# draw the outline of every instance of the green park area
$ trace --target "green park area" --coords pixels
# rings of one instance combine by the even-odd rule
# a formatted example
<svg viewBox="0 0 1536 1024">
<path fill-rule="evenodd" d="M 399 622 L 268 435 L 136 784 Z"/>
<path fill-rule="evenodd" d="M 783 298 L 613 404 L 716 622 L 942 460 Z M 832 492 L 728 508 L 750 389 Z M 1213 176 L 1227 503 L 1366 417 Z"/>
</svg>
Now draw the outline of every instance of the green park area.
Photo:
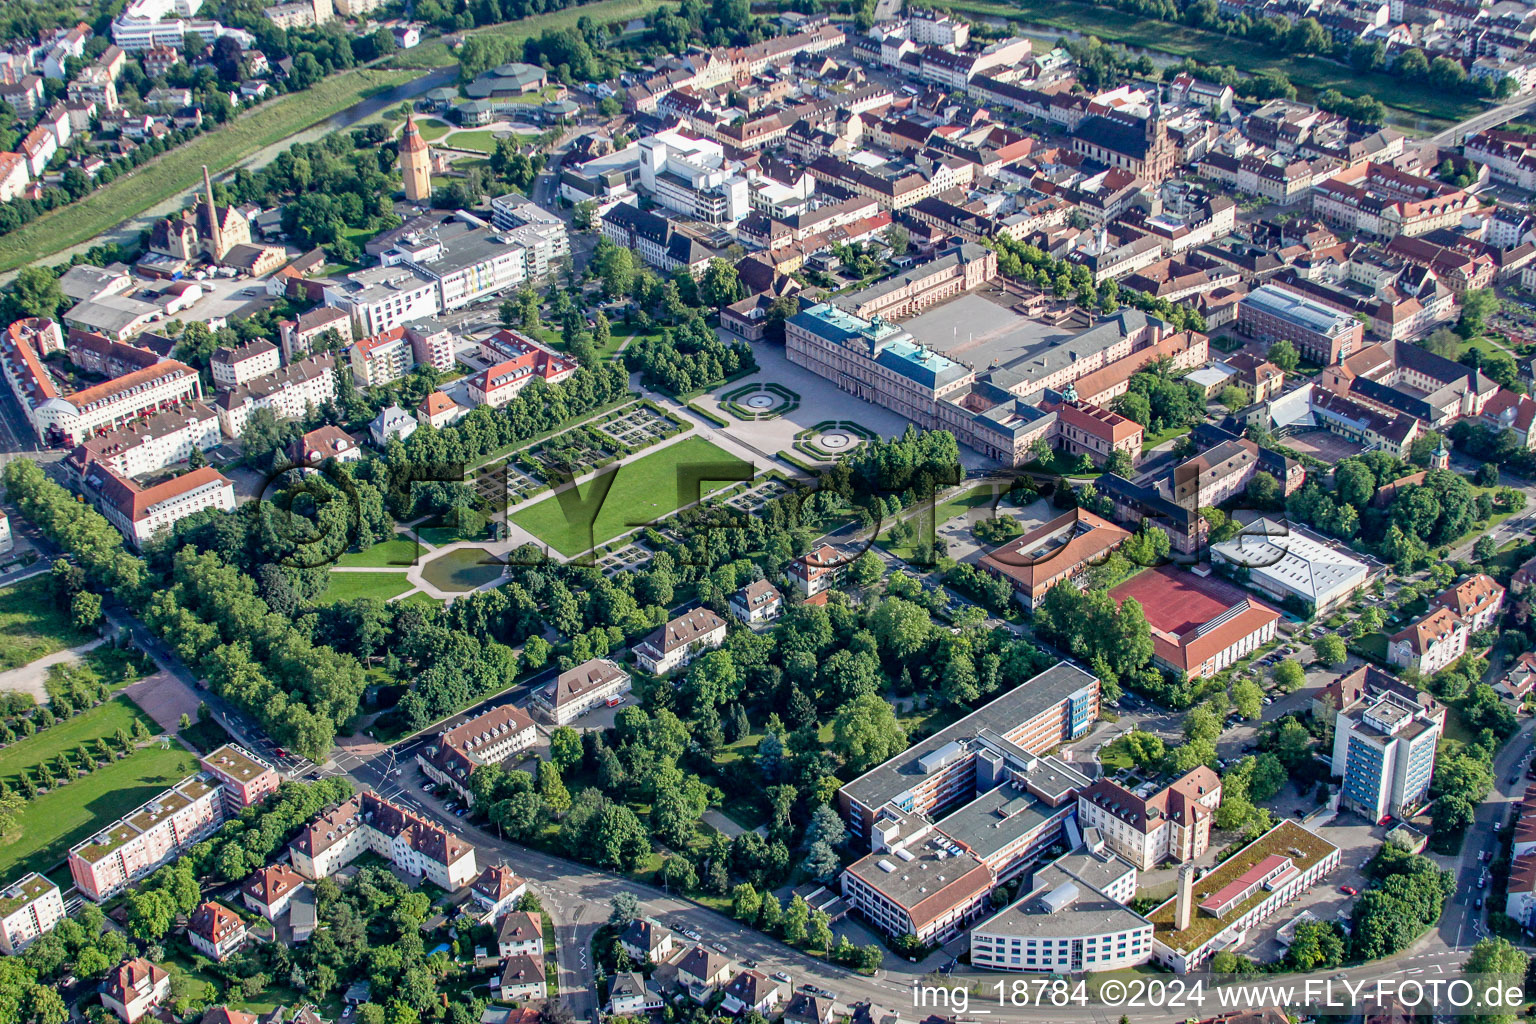
<svg viewBox="0 0 1536 1024">
<path fill-rule="evenodd" d="M 385 601 L 411 590 L 415 587 L 403 572 L 380 571 L 376 572 L 331 572 L 326 590 L 316 599 L 316 604 L 323 605 L 369 597 Z"/>
<path fill-rule="evenodd" d="M 624 533 L 660 519 L 706 494 L 723 488 L 752 473 L 752 467 L 701 437 L 688 437 L 573 489 L 542 499 L 513 515 L 512 521 L 569 557 L 577 555 Z M 717 467 L 723 479 L 706 478 L 695 493 L 683 482 L 689 472 L 705 472 L 705 467 Z M 607 495 L 601 495 L 600 480 L 613 473 Z"/>
<path fill-rule="evenodd" d="M 372 568 L 403 568 L 411 565 L 428 554 L 428 550 L 402 534 L 392 539 L 380 542 L 362 551 L 341 555 L 336 564 L 343 567 Z"/>
<path fill-rule="evenodd" d="M 123 816 L 163 789 L 196 771 L 196 758 L 181 747 L 157 743 L 27 802 L 17 816 L 19 830 L 0 846 L 0 876 L 13 877 L 24 870 L 46 870 L 65 858 L 70 847 L 100 828 Z"/>
<path fill-rule="evenodd" d="M 119 696 L 100 705 L 63 720 L 32 735 L 12 743 L 0 750 L 0 777 L 14 787 L 21 772 L 63 754 L 72 752 L 80 744 L 114 736 L 120 730 L 130 733 L 136 720 L 152 731 L 157 731 L 156 723 L 126 696 Z"/>
<path fill-rule="evenodd" d="M 35 262 L 90 239 L 170 198 L 199 181 L 204 164 L 216 173 L 377 93 L 400 85 L 417 76 L 413 72 L 375 69 L 355 69 L 330 76 L 309 89 L 281 97 L 208 132 L 176 148 L 72 204 L 52 212 L 0 238 L 0 272 Z"/>
<path fill-rule="evenodd" d="M 1475 98 L 1383 73 L 1360 73 L 1343 64 L 1322 58 L 1289 54 L 1274 47 L 1217 32 L 1134 15 L 1128 12 L 1077 0 L 1011 0 L 1005 3 L 988 0 L 955 0 L 947 6 L 956 14 L 1010 19 L 1094 36 L 1106 43 L 1117 43 L 1190 58 L 1205 64 L 1231 65 L 1252 75 L 1271 70 L 1285 74 L 1305 98 L 1332 88 L 1351 98 L 1369 94 L 1406 119 L 1408 126 L 1434 128 L 1468 117 L 1487 107 Z M 1442 123 L 1418 125 L 1419 117 Z"/>
<path fill-rule="evenodd" d="M 644 17 L 662 6 L 666 0 L 600 0 L 594 3 L 584 4 L 470 31 L 464 35 L 495 37 L 520 42 L 549 30 L 557 31 L 576 27 L 579 19 L 586 18 L 597 24 L 606 24 Z M 387 62 L 386 66 L 398 68 L 426 68 L 451 66 L 458 61 L 442 40 L 432 40 L 409 50 L 399 52 Z"/>
<path fill-rule="evenodd" d="M 87 643 L 96 638 L 95 632 L 76 629 L 67 614 L 58 607 L 49 592 L 50 582 L 46 575 L 39 575 L 0 589 L 0 671 L 16 668 L 53 653 Z"/>
</svg>

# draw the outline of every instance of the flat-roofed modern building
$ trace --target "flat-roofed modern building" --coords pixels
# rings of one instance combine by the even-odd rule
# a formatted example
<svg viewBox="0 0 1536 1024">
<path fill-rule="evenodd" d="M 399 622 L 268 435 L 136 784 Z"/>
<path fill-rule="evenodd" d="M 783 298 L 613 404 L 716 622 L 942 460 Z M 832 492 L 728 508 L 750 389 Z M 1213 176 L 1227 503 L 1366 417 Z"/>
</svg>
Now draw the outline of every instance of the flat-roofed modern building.
<svg viewBox="0 0 1536 1024">
<path fill-rule="evenodd" d="M 1343 777 L 1339 806 L 1356 811 L 1374 823 L 1387 815 L 1410 816 L 1425 802 L 1434 768 L 1437 745 L 1443 731 L 1444 710 L 1437 705 L 1428 707 L 1392 688 L 1363 695 L 1339 711 L 1335 719 L 1332 755 L 1333 774 Z"/>
<path fill-rule="evenodd" d="M 992 750 L 985 759 L 990 772 L 998 751 L 978 741 L 983 729 L 1027 755 L 1039 754 L 1086 733 L 1099 712 L 1100 688 L 1098 678 L 1064 660 L 1040 673 L 944 729 L 844 785 L 838 792 L 838 806 L 848 824 L 856 848 L 873 848 L 875 816 L 888 805 L 901 814 L 938 816 L 975 797 L 979 767 L 983 750 Z"/>
<path fill-rule="evenodd" d="M 26 875 L 0 892 L 0 950 L 9 955 L 19 954 L 38 937 L 51 931 L 64 916 L 65 911 L 59 888 L 56 884 L 34 872 Z"/>
<path fill-rule="evenodd" d="M 1152 958 L 1153 923 L 1125 906 L 1135 895 L 1137 871 L 1131 864 L 1102 848 L 1082 848 L 1036 870 L 1018 900 L 973 928 L 970 935 L 971 964 L 975 968 L 1002 971 L 1068 973 L 1109 971 L 1137 966 Z"/>
<path fill-rule="evenodd" d="M 1202 577 L 1181 567 L 1169 565 L 1143 570 L 1109 592 L 1118 605 L 1134 598 L 1142 608 L 1151 630 L 1155 661 L 1163 667 L 1197 679 L 1215 674 L 1275 639 L 1280 613 L 1232 584 L 1213 577 Z"/>
<path fill-rule="evenodd" d="M 1247 525 L 1238 536 L 1210 546 L 1213 561 L 1248 570 L 1251 585 L 1280 601 L 1295 599 L 1310 607 L 1317 614 L 1325 614 L 1345 601 L 1368 580 L 1369 567 L 1361 560 L 1290 522 L 1263 517 Z"/>
<path fill-rule="evenodd" d="M 1236 937 L 1266 920 L 1341 865 L 1340 848 L 1294 821 L 1284 820 L 1214 868 L 1197 877 L 1193 864 L 1181 869 L 1177 894 L 1146 915 L 1154 926 L 1153 950 L 1156 961 L 1178 974 L 1200 968 L 1217 950 L 1227 948 Z"/>
<path fill-rule="evenodd" d="M 130 814 L 73 847 L 69 852 L 68 865 L 80 893 L 98 903 L 120 892 L 211 834 L 225 819 L 225 802 L 216 779 L 207 773 L 199 773 L 162 792 Z"/>
<path fill-rule="evenodd" d="M 1239 332 L 1264 342 L 1291 341 L 1304 356 L 1324 365 L 1336 363 L 1363 345 L 1363 325 L 1352 316 L 1275 285 L 1264 285 L 1250 292 L 1239 304 L 1237 328 Z"/>
<path fill-rule="evenodd" d="M 263 801 L 275 792 L 281 782 L 281 776 L 272 766 L 237 744 L 228 743 L 199 759 L 202 767 L 219 781 L 223 787 L 228 811 L 233 815 L 244 808 Z"/>
</svg>

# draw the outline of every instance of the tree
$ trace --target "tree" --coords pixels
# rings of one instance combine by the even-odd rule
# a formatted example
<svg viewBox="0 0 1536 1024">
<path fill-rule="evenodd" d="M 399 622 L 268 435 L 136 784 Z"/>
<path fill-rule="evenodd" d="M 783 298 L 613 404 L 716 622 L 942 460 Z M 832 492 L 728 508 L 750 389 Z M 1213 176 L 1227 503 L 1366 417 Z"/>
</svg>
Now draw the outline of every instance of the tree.
<svg viewBox="0 0 1536 1024">
<path fill-rule="evenodd" d="M 1286 660 L 1276 665 L 1273 671 L 1273 677 L 1278 687 L 1286 692 L 1291 692 L 1303 685 L 1305 681 L 1305 671 L 1298 662 Z"/>
<path fill-rule="evenodd" d="M 192 724 L 190 716 L 183 712 L 179 719 L 178 726 L 179 730 L 185 730 L 190 729 Z"/>
<path fill-rule="evenodd" d="M 1250 721 L 1256 720 L 1261 716 L 1263 705 L 1263 692 L 1257 683 L 1250 679 L 1243 679 L 1233 684 L 1230 693 L 1233 703 L 1239 714 Z"/>
<path fill-rule="evenodd" d="M 1336 925 L 1327 921 L 1302 921 L 1295 930 L 1291 945 L 1287 952 L 1287 962 L 1293 969 L 1303 971 L 1334 969 L 1343 962 L 1345 951 L 1343 937 Z"/>
<path fill-rule="evenodd" d="M 88 591 L 81 591 L 74 594 L 70 601 L 71 618 L 77 628 L 83 630 L 94 628 L 102 617 L 102 600 L 99 595 Z"/>
<path fill-rule="evenodd" d="M 831 748 L 848 762 L 851 768 L 861 772 L 894 756 L 906 747 L 906 732 L 898 721 L 891 705 L 873 694 L 864 694 L 845 705 L 834 718 Z"/>
<path fill-rule="evenodd" d="M 780 925 L 780 934 L 785 942 L 794 945 L 804 943 L 807 937 L 807 929 L 810 913 L 809 908 L 804 899 L 798 893 L 792 896 L 788 907 L 784 910 Z"/>
<path fill-rule="evenodd" d="M 6 297 L 10 320 L 32 317 L 58 318 L 60 309 L 71 303 L 59 283 L 58 277 L 52 269 L 34 265 L 20 267 Z"/>
<path fill-rule="evenodd" d="M 866 550 L 854 562 L 850 568 L 850 576 L 855 585 L 861 587 L 867 587 L 879 580 L 884 572 L 885 566 L 881 559 L 871 550 Z"/>
<path fill-rule="evenodd" d="M 1286 717 L 1276 734 L 1276 755 L 1283 764 L 1294 769 L 1309 757 L 1312 739 L 1306 728 L 1294 718 Z"/>
<path fill-rule="evenodd" d="M 538 783 L 539 791 L 544 803 L 556 818 L 563 816 L 571 807 L 571 797 L 563 781 L 559 768 L 551 761 L 542 761 L 538 767 Z"/>
<path fill-rule="evenodd" d="M 580 763 L 583 758 L 581 735 L 568 726 L 560 726 L 550 732 L 550 759 L 562 773 Z"/>
<path fill-rule="evenodd" d="M 1295 372 L 1300 362 L 1297 350 L 1291 341 L 1283 339 L 1272 344 L 1267 354 L 1268 360 L 1287 373 Z"/>
<path fill-rule="evenodd" d="M 1464 337 L 1472 337 L 1482 332 L 1486 320 L 1498 307 L 1498 300 L 1492 288 L 1468 290 L 1462 297 L 1461 314 L 1457 328 Z M 1437 64 L 1443 58 L 1437 58 Z"/>
<path fill-rule="evenodd" d="M 1244 408 L 1249 404 L 1249 393 L 1245 388 L 1234 385 L 1229 385 L 1221 389 L 1218 398 L 1219 403 L 1228 409 L 1234 411 Z"/>
<path fill-rule="evenodd" d="M 640 907 L 638 899 L 632 892 L 622 891 L 610 898 L 610 911 L 608 923 L 621 929 L 640 917 Z"/>
<path fill-rule="evenodd" d="M 1473 1024 L 1512 1024 L 1517 1019 L 1516 1006 L 1490 1005 L 1486 997 L 1495 984 L 1504 989 L 1513 988 L 1517 991 L 1524 988 L 1531 958 L 1504 938 L 1484 938 L 1474 946 L 1463 969 L 1463 973 L 1472 983 L 1475 1005 L 1480 1012 L 1469 1016 Z"/>
<path fill-rule="evenodd" d="M 741 882 L 732 891 L 732 914 L 735 919 L 751 924 L 757 921 L 762 905 L 762 899 L 750 883 Z"/>
<path fill-rule="evenodd" d="M 707 306 L 718 309 L 744 298 L 744 290 L 735 268 L 723 259 L 716 257 L 710 261 L 699 281 L 698 287 L 700 300 Z"/>
<path fill-rule="evenodd" d="M 1335 634 L 1327 633 L 1313 641 L 1313 649 L 1318 660 L 1328 667 L 1334 667 L 1344 664 L 1348 657 L 1346 645 L 1342 639 Z"/>
<path fill-rule="evenodd" d="M 841 866 L 840 860 L 830 845 L 824 840 L 818 840 L 811 845 L 804 863 L 805 871 L 815 879 L 824 880 L 833 876 Z"/>
</svg>

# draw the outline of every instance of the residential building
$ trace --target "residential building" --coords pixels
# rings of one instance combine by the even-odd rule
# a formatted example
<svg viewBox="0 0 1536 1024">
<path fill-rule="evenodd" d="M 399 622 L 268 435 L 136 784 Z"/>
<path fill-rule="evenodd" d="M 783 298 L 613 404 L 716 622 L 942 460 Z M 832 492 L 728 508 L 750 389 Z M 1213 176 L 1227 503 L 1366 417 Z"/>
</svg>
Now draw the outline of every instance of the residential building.
<svg viewBox="0 0 1536 1024">
<path fill-rule="evenodd" d="M 313 881 L 331 875 L 366 850 L 372 850 L 409 874 L 425 878 L 444 889 L 453 892 L 467 885 L 479 875 L 474 847 L 446 828 L 386 800 L 367 790 L 323 815 L 302 831 L 289 847 L 295 870 Z"/>
<path fill-rule="evenodd" d="M 1506 699 L 1521 705 L 1536 689 L 1536 652 L 1523 652 L 1513 663 L 1498 682 L 1494 684 L 1494 690 Z"/>
<path fill-rule="evenodd" d="M 247 932 L 244 922 L 236 913 L 216 902 L 208 901 L 199 906 L 192 914 L 187 929 L 187 937 L 194 949 L 213 960 L 221 962 L 240 950 L 246 944 Z"/>
<path fill-rule="evenodd" d="M 470 886 L 472 900 L 478 911 L 478 923 L 490 925 L 512 910 L 527 890 L 527 881 L 504 865 L 488 865 Z"/>
<path fill-rule="evenodd" d="M 1414 669 L 1426 678 L 1448 667 L 1466 653 L 1470 631 L 1465 622 L 1447 607 L 1438 606 L 1390 637 L 1387 653 L 1389 663 L 1402 667 Z"/>
<path fill-rule="evenodd" d="M 1132 536 L 1129 532 L 1085 509 L 1078 508 L 1069 511 L 1033 530 L 986 553 L 978 564 L 987 571 L 1007 581 L 1013 589 L 1015 600 L 1026 610 L 1034 610 L 1050 589 L 1063 582 L 1073 580 L 1088 567 L 1119 547 Z"/>
<path fill-rule="evenodd" d="M 831 1024 L 835 1007 L 835 995 L 825 995 L 802 988 L 793 992 L 785 1007 L 782 1020 L 785 1024 Z"/>
<path fill-rule="evenodd" d="M 661 1009 L 664 1003 L 659 987 L 655 981 L 648 980 L 639 972 L 629 971 L 616 973 L 609 981 L 609 1003 L 605 1012 L 611 1016 L 637 1017 L 646 1015 Z"/>
<path fill-rule="evenodd" d="M 544 936 L 540 914 L 523 911 L 511 911 L 501 918 L 498 930 L 498 955 L 503 958 L 521 955 L 543 956 Z"/>
<path fill-rule="evenodd" d="M 237 744 L 227 743 L 199 759 L 200 766 L 218 781 L 223 788 L 227 811 L 232 816 L 245 808 L 264 802 L 269 797 L 275 794 L 282 780 L 278 772 L 269 764 Z"/>
<path fill-rule="evenodd" d="M 370 436 L 375 446 L 383 450 L 391 440 L 406 441 L 418 427 L 418 420 L 397 405 L 392 403 L 380 411 L 369 425 Z"/>
<path fill-rule="evenodd" d="M 102 986 L 101 995 L 103 1005 L 127 1024 L 134 1024 L 153 1013 L 170 997 L 171 975 L 165 969 L 142 958 L 134 958 L 124 962 L 110 972 Z"/>
<path fill-rule="evenodd" d="M 1504 588 L 1484 572 L 1470 576 L 1435 596 L 1430 602 L 1430 609 L 1445 608 L 1463 621 L 1469 631 L 1475 633 L 1491 628 L 1497 623 L 1499 611 L 1503 608 Z"/>
<path fill-rule="evenodd" d="M 454 370 L 456 363 L 455 349 L 457 337 L 453 330 L 435 320 L 424 320 L 406 326 L 406 337 L 411 343 L 415 363 L 430 366 L 442 373 L 448 373 Z"/>
<path fill-rule="evenodd" d="M 1444 709 L 1430 701 L 1429 706 L 1395 687 L 1365 694 L 1339 709 L 1335 718 L 1332 757 L 1333 774 L 1342 778 L 1340 807 L 1356 811 L 1374 823 L 1387 815 L 1411 818 L 1426 800 L 1435 762 L 1437 744 L 1443 733 Z"/>
<path fill-rule="evenodd" d="M 0 892 L 0 951 L 8 955 L 18 955 L 37 938 L 51 931 L 66 914 L 58 885 L 32 871 Z"/>
<path fill-rule="evenodd" d="M 1280 601 L 1295 600 L 1318 614 L 1325 614 L 1344 602 L 1367 581 L 1369 573 L 1367 565 L 1344 550 L 1287 521 L 1263 517 L 1249 524 L 1238 536 L 1210 546 L 1212 562 L 1248 570 L 1250 585 Z"/>
<path fill-rule="evenodd" d="M 187 460 L 194 450 L 208 451 L 222 442 L 217 416 L 211 408 L 198 401 L 191 401 L 128 423 L 118 429 L 89 438 L 73 449 L 64 462 L 76 481 L 82 480 L 91 464 L 99 464 L 122 477 L 134 477 L 163 470 Z"/>
<path fill-rule="evenodd" d="M 258 378 L 277 371 L 282 365 L 279 348 L 264 339 L 255 339 L 241 346 L 218 348 L 210 359 L 210 368 L 216 391 L 227 391 L 245 385 Z"/>
<path fill-rule="evenodd" d="M 635 962 L 658 964 L 670 959 L 677 946 L 672 932 L 661 924 L 649 918 L 639 918 L 629 922 L 620 935 L 621 946 Z"/>
<path fill-rule="evenodd" d="M 329 460 L 345 463 L 362 461 L 362 449 L 354 438 L 339 427 L 331 424 L 325 424 L 294 439 L 288 446 L 288 455 L 296 465 L 311 468 L 320 466 Z"/>
<path fill-rule="evenodd" d="M 416 414 L 417 423 L 422 426 L 429 424 L 438 429 L 456 422 L 469 411 L 460 406 L 443 391 L 434 391 L 419 403 Z"/>
<path fill-rule="evenodd" d="M 617 245 L 634 250 L 644 262 L 667 274 L 684 266 L 695 276 L 701 275 L 712 257 L 711 252 L 689 236 L 677 230 L 666 217 L 639 210 L 636 206 L 621 202 L 611 207 L 601 218 L 602 233 Z"/>
<path fill-rule="evenodd" d="M 1166 565 L 1143 570 L 1109 592 L 1118 606 L 1132 598 L 1140 604 L 1151 630 L 1154 661 L 1161 667 L 1193 679 L 1212 676 L 1258 650 L 1276 637 L 1281 612 L 1246 594 L 1239 587 L 1211 576 L 1203 577 L 1176 565 Z"/>
<path fill-rule="evenodd" d="M 696 608 L 671 620 L 650 634 L 634 647 L 635 660 L 641 667 L 654 674 L 664 675 L 689 664 L 697 656 L 707 650 L 721 646 L 724 642 L 727 630 L 725 620 L 708 608 Z"/>
<path fill-rule="evenodd" d="M 1201 765 L 1150 796 L 1140 796 L 1107 779 L 1100 779 L 1078 794 L 1078 823 L 1080 829 L 1097 828 L 1111 851 L 1139 870 L 1148 871 L 1165 862 L 1187 863 L 1202 857 L 1209 847 L 1214 814 L 1222 799 L 1222 782 L 1210 768 Z"/>
<path fill-rule="evenodd" d="M 351 343 L 354 337 L 352 320 L 339 303 L 315 308 L 302 314 L 295 321 L 279 320 L 278 325 L 283 363 L 292 363 L 304 358 L 314 350 L 316 340 L 330 331 L 336 332 L 338 344 L 333 347 L 339 348 Z"/>
<path fill-rule="evenodd" d="M 750 626 L 775 619 L 780 615 L 783 605 L 782 597 L 776 588 L 766 580 L 757 580 L 742 587 L 733 594 L 729 602 L 729 612 L 741 622 Z"/>
<path fill-rule="evenodd" d="M 221 428 L 229 439 L 237 439 L 241 437 L 252 412 L 259 408 L 269 409 L 278 419 L 299 419 L 333 399 L 336 393 L 335 356 L 328 352 L 291 363 L 275 372 L 219 394 L 215 400 Z"/>
<path fill-rule="evenodd" d="M 779 984 L 760 971 L 752 969 L 744 969 L 735 975 L 726 986 L 720 1008 L 724 1013 L 737 1016 L 747 1012 L 757 1012 L 767 1018 L 772 1017 L 783 996 L 783 990 Z"/>
<path fill-rule="evenodd" d="M 575 359 L 555 352 L 520 332 L 504 329 L 481 342 L 481 358 L 492 365 L 470 378 L 467 395 L 474 404 L 498 408 L 508 403 L 531 379 L 540 378 L 550 384 L 558 383 L 571 375 L 578 365 Z"/>
<path fill-rule="evenodd" d="M 1363 340 L 1363 325 L 1352 316 L 1275 285 L 1264 285 L 1249 292 L 1239 305 L 1237 329 L 1241 333 L 1267 343 L 1283 340 L 1291 341 L 1298 351 L 1311 360 L 1324 364 L 1336 363 L 1359 348 Z"/>
<path fill-rule="evenodd" d="M 677 963 L 677 980 L 695 1002 L 704 1002 L 727 983 L 730 977 L 730 960 L 701 945 L 695 945 Z"/>
<path fill-rule="evenodd" d="M 14 541 L 8 516 L 0 512 L 0 554 L 9 553 L 14 547 Z"/>
<path fill-rule="evenodd" d="M 498 997 L 502 1000 L 527 1003 L 543 1001 L 547 995 L 545 967 L 542 954 L 521 953 L 507 958 L 502 967 Z"/>
<path fill-rule="evenodd" d="M 363 337 L 354 342 L 349 351 L 352 376 L 359 387 L 371 387 L 391 383 L 405 376 L 414 363 L 412 346 L 406 335 L 406 327 L 397 325 L 380 334 Z"/>
<path fill-rule="evenodd" d="M 205 509 L 214 508 L 227 512 L 235 511 L 233 482 L 211 467 L 206 466 L 191 470 L 177 477 L 146 487 L 99 464 L 91 463 L 82 478 L 82 490 L 108 521 L 122 533 L 131 546 L 140 548 L 158 533 L 172 528 L 178 522 Z"/>
<path fill-rule="evenodd" d="M 1197 879 L 1194 865 L 1185 865 L 1180 872 L 1176 895 L 1146 915 L 1154 924 L 1153 956 L 1161 965 L 1179 974 L 1200 968 L 1217 950 L 1226 948 L 1239 936 L 1272 917 L 1341 865 L 1340 848 L 1291 820 L 1285 820 Z"/>
<path fill-rule="evenodd" d="M 243 902 L 251 910 L 274 922 L 286 912 L 295 894 L 304 884 L 304 878 L 285 864 L 270 864 L 259 869 L 242 885 L 241 893 Z"/>
<path fill-rule="evenodd" d="M 1390 239 L 1399 236 L 1418 236 L 1440 228 L 1456 227 L 1465 216 L 1480 208 L 1477 199 L 1456 186 L 1401 171 L 1387 163 L 1366 161 L 1342 170 L 1314 187 L 1313 210 L 1315 215 L 1331 226 Z"/>
<path fill-rule="evenodd" d="M 215 780 L 205 774 L 196 774 L 164 791 L 128 815 L 71 848 L 69 858 L 70 872 L 81 895 L 100 903 L 154 871 L 215 831 L 225 820 L 223 797 Z"/>
<path fill-rule="evenodd" d="M 618 665 L 609 659 L 592 659 L 561 674 L 554 680 L 532 694 L 529 705 L 537 716 L 557 726 L 567 725 L 598 706 L 617 704 L 630 689 L 631 676 Z"/>
<path fill-rule="evenodd" d="M 1386 342 L 1361 349 L 1335 366 L 1326 367 L 1318 379 L 1322 387 L 1387 416 L 1408 416 L 1422 422 L 1426 429 L 1445 429 L 1458 419 L 1479 417 L 1499 390 L 1499 384 L 1481 372 L 1406 342 Z"/>
<path fill-rule="evenodd" d="M 416 759 L 423 773 L 435 782 L 453 789 L 468 805 L 474 802 L 469 786 L 470 775 L 480 765 L 497 764 L 531 747 L 538 738 L 534 723 L 524 709 L 504 704 L 442 732 L 417 752 Z"/>
<path fill-rule="evenodd" d="M 1072 974 L 1126 969 L 1145 963 L 1152 956 L 1153 924 L 1125 906 L 1136 894 L 1137 869 L 1108 850 L 1084 848 L 1065 855 L 1033 873 L 1028 884 L 1020 887 L 1020 898 L 976 926 L 970 932 L 970 958 L 973 967 L 986 970 Z"/>
<path fill-rule="evenodd" d="M 824 544 L 817 549 L 791 562 L 785 572 L 795 584 L 803 597 L 813 597 L 840 584 L 845 576 L 850 560 L 848 556 L 829 545 Z"/>
</svg>

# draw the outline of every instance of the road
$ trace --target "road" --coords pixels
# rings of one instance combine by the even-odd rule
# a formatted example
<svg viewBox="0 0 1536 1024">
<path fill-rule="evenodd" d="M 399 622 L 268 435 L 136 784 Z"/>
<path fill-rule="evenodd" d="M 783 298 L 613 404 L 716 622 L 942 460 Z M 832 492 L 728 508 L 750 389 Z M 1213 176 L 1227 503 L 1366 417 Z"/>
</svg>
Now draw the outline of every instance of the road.
<svg viewBox="0 0 1536 1024">
<path fill-rule="evenodd" d="M 1536 103 L 1536 96 L 1527 96 L 1520 99 L 1483 112 L 1467 119 L 1431 137 L 1430 141 L 1438 145 L 1450 147 L 1459 145 L 1468 136 L 1510 121 L 1529 111 Z"/>
</svg>

